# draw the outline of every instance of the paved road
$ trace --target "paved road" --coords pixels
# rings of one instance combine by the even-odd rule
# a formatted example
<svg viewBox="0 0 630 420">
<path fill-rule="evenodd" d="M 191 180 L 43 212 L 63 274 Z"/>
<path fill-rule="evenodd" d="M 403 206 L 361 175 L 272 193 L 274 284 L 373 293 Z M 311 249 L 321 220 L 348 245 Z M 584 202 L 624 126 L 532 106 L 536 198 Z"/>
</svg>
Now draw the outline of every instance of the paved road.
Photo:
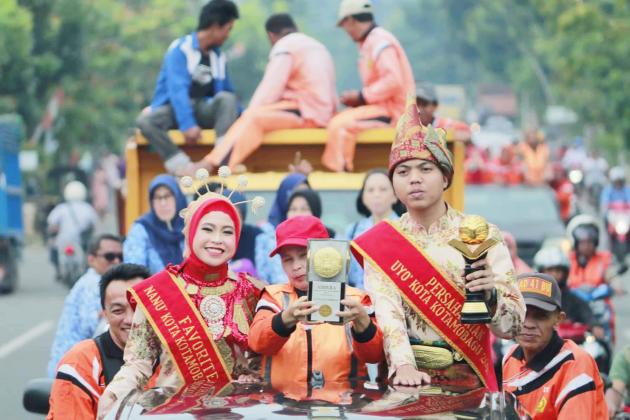
<svg viewBox="0 0 630 420">
<path fill-rule="evenodd" d="M 22 407 L 22 392 L 26 383 L 32 378 L 44 376 L 51 343 L 66 292 L 65 288 L 52 280 L 52 269 L 47 260 L 46 250 L 41 246 L 32 246 L 25 249 L 22 263 L 21 282 L 17 291 L 10 295 L 0 296 L 0 391 L 0 418 L 8 420 L 20 419 L 40 419 L 44 417 L 27 413 Z M 617 332 L 618 340 L 617 347 L 630 343 L 630 295 L 615 299 L 618 323 Z M 630 290 L 630 279 L 626 275 L 625 287 Z"/>
<path fill-rule="evenodd" d="M 48 263 L 46 249 L 40 245 L 26 248 L 22 258 L 20 283 L 13 295 L 0 295 L 0 390 L 0 405 L 1 409 L 0 418 L 8 420 L 19 419 L 39 419 L 44 417 L 27 413 L 22 407 L 22 392 L 29 379 L 44 376 L 53 335 L 67 290 L 53 279 L 52 266 Z"/>
</svg>

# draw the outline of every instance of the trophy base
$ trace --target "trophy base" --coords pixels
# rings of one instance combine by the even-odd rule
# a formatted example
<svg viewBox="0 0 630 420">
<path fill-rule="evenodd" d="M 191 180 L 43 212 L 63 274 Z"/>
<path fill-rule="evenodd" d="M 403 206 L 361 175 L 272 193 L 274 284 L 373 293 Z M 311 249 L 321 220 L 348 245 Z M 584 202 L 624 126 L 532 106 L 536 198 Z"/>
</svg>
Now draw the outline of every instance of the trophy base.
<svg viewBox="0 0 630 420">
<path fill-rule="evenodd" d="M 474 301 L 466 300 L 463 305 L 462 310 L 460 317 L 460 324 L 486 324 L 491 322 L 491 318 L 488 307 L 485 301 L 482 300 L 478 301 Z"/>
</svg>

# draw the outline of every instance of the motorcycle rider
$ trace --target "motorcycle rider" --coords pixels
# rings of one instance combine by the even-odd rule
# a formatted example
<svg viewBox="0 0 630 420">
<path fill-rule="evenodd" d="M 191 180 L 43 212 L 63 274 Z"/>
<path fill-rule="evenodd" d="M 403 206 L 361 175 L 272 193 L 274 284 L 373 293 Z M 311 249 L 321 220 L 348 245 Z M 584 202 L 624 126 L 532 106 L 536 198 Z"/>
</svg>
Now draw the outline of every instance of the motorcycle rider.
<svg viewBox="0 0 630 420">
<path fill-rule="evenodd" d="M 552 189 L 554 190 L 559 211 L 562 220 L 565 224 L 569 221 L 574 209 L 574 187 L 568 178 L 565 168 L 559 163 L 555 163 L 552 165 L 553 169 L 553 176 L 549 183 Z"/>
<path fill-rule="evenodd" d="M 626 185 L 626 176 L 624 168 L 619 166 L 616 166 L 611 169 L 609 173 L 610 184 L 604 188 L 600 197 L 600 210 L 605 219 L 610 205 L 612 203 L 623 203 L 630 206 L 630 187 Z"/>
<path fill-rule="evenodd" d="M 566 229 L 573 240 L 573 251 L 569 254 L 570 266 L 568 285 L 570 289 L 578 289 L 574 292 L 589 294 L 593 292 L 603 297 L 603 301 L 607 306 L 610 319 L 603 327 L 607 330 L 607 334 L 614 342 L 615 320 L 611 297 L 615 294 L 625 294 L 624 290 L 617 285 L 611 283 L 610 279 L 614 278 L 612 266 L 612 253 L 605 250 L 598 250 L 600 231 L 599 222 L 595 217 L 588 215 L 580 215 L 573 218 Z M 601 290 L 603 286 L 606 290 Z"/>
<path fill-rule="evenodd" d="M 550 275 L 556 280 L 561 292 L 562 311 L 566 313 L 567 320 L 583 324 L 588 325 L 594 336 L 599 339 L 605 339 L 605 332 L 602 326 L 597 322 L 589 305 L 583 300 L 572 292 L 567 284 L 569 274 L 570 264 L 568 257 L 562 249 L 558 247 L 546 247 L 538 251 L 534 257 L 534 263 L 536 270 L 542 273 Z"/>
<path fill-rule="evenodd" d="M 60 274 L 59 267 L 59 252 L 69 245 L 76 245 L 76 248 L 81 247 L 84 253 L 86 250 L 84 238 L 86 233 L 89 234 L 96 224 L 98 219 L 98 215 L 92 206 L 86 202 L 87 194 L 87 190 L 84 184 L 79 181 L 71 181 L 65 186 L 63 194 L 64 201 L 53 208 L 47 218 L 47 227 L 48 233 L 54 236 L 53 244 L 50 250 L 50 258 L 56 270 L 57 277 L 58 279 Z"/>
<path fill-rule="evenodd" d="M 568 282 L 569 288 L 578 288 L 582 286 L 587 286 L 596 287 L 607 282 L 606 274 L 610 267 L 612 262 L 612 255 L 609 251 L 597 250 L 599 243 L 600 229 L 598 220 L 589 215 L 580 215 L 572 219 L 567 229 L 569 235 L 573 240 L 573 251 L 569 254 L 570 268 Z"/>
</svg>

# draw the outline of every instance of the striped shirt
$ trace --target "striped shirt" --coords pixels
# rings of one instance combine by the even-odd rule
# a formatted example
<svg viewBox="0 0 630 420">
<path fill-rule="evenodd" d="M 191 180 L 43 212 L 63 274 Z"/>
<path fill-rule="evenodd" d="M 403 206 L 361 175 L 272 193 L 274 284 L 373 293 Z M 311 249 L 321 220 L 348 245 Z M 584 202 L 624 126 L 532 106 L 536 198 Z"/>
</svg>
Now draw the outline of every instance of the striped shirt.
<svg viewBox="0 0 630 420">
<path fill-rule="evenodd" d="M 503 363 L 503 390 L 513 393 L 526 412 L 534 419 L 607 419 L 607 410 L 604 398 L 603 385 L 596 363 L 592 357 L 571 340 L 562 340 L 555 331 L 549 344 L 528 363 L 520 346 L 516 346 L 506 354 Z"/>
</svg>

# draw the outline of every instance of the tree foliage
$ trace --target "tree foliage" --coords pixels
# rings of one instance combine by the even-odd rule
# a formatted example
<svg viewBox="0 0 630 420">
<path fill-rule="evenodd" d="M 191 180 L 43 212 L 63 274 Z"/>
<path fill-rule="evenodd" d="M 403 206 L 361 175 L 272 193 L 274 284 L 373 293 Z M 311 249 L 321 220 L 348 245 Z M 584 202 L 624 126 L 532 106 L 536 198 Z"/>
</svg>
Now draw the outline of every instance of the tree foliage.
<svg viewBox="0 0 630 420">
<path fill-rule="evenodd" d="M 418 80 L 463 84 L 471 93 L 479 82 L 503 82 L 511 85 L 542 111 L 548 104 L 562 104 L 577 110 L 583 123 L 601 127 L 602 136 L 612 144 L 630 143 L 630 58 L 626 41 L 630 38 L 630 3 L 626 0 L 374 0 L 377 22 L 397 35 L 407 52 Z M 45 105 L 56 88 L 63 87 L 66 97 L 54 134 L 60 142 L 59 156 L 62 160 L 73 150 L 81 151 L 102 148 L 119 151 L 138 113 L 150 100 L 164 52 L 172 40 L 194 30 L 198 12 L 205 0 L 98 0 L 3 0 L 0 7 L 0 112 L 17 111 L 23 116 L 30 134 L 41 119 Z M 360 84 L 356 67 L 357 48 L 341 29 L 336 27 L 338 0 L 239 0 L 240 17 L 225 49 L 230 55 L 229 72 L 245 105 L 263 74 L 270 47 L 263 26 L 268 14 L 285 11 L 292 14 L 302 31 L 319 39 L 328 46 L 335 59 L 338 89 L 358 88 Z"/>
</svg>

